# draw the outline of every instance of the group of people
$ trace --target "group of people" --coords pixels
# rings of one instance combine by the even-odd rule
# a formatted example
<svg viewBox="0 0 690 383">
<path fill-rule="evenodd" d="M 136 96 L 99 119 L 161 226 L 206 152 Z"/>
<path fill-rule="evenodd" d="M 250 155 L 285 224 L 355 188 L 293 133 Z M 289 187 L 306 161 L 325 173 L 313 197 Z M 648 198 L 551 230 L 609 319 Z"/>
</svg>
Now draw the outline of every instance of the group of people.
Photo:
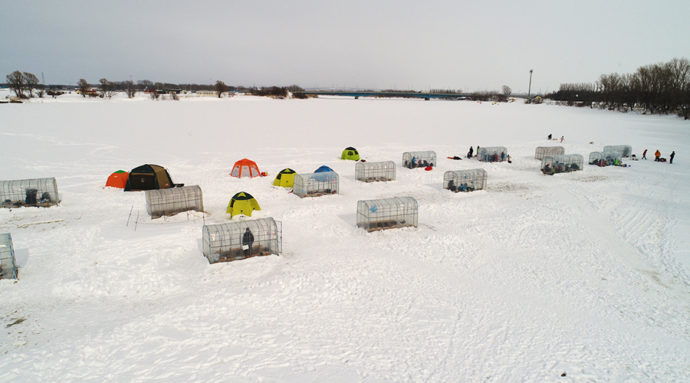
<svg viewBox="0 0 690 383">
<path fill-rule="evenodd" d="M 466 183 L 462 183 L 458 185 L 455 185 L 455 183 L 451 178 L 448 183 L 448 189 L 454 192 L 470 192 L 475 190 L 475 189 L 474 185 L 469 185 Z"/>
<path fill-rule="evenodd" d="M 410 169 L 422 167 L 421 168 L 433 167 L 434 166 L 433 162 L 430 162 L 426 160 L 419 160 L 415 157 L 411 157 L 413 158 L 409 161 L 406 161 L 404 165 L 406 167 Z"/>
<path fill-rule="evenodd" d="M 552 165 L 548 163 L 542 168 L 542 172 L 547 175 L 552 175 L 558 173 L 566 172 L 570 172 L 580 170 L 579 165 L 575 163 L 567 164 L 561 163 L 559 162 Z"/>
<path fill-rule="evenodd" d="M 487 155 L 483 160 L 487 162 L 507 161 L 508 163 L 512 163 L 512 159 L 510 155 L 506 154 L 505 152 L 501 152 L 500 155 L 495 153 Z M 467 158 L 469 159 L 473 158 L 473 153 L 474 157 L 478 157 L 480 148 L 481 147 L 477 146 L 476 153 L 474 155 L 474 148 L 470 146 L 467 154 Z M 478 159 L 482 160 L 481 158 Z"/>
<path fill-rule="evenodd" d="M 655 152 L 655 157 L 654 161 L 657 162 L 666 162 L 665 158 L 661 157 L 661 152 L 657 149 Z M 672 164 L 675 156 L 675 151 L 672 151 L 670 155 L 669 156 L 669 164 Z M 641 159 L 642 159 L 646 160 L 647 149 L 646 148 L 643 152 Z"/>
</svg>

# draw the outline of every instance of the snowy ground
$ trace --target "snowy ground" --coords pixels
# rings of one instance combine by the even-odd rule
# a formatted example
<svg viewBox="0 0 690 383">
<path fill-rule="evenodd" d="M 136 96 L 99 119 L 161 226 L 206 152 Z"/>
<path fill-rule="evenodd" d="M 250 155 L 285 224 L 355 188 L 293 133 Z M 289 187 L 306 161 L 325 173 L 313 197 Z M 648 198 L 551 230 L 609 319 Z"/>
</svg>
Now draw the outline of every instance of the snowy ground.
<svg viewBox="0 0 690 383">
<path fill-rule="evenodd" d="M 56 177 L 62 201 L 60 207 L 0 210 L 0 231 L 12 233 L 20 267 L 20 281 L 0 280 L 0 381 L 95 381 L 219 382 L 234 381 L 344 382 L 361 381 L 690 381 L 690 138 L 688 122 L 666 116 L 645 116 L 559 106 L 435 101 L 346 99 L 276 100 L 240 96 L 230 99 L 201 98 L 154 102 L 142 96 L 136 99 L 90 100 L 69 94 L 58 99 L 0 106 L 1 179 Z M 224 212 L 230 196 L 244 190 L 255 196 L 263 208 L 253 218 L 272 217 L 283 222 L 284 254 L 210 266 L 201 253 L 201 226 L 228 220 Z M 175 182 L 202 186 L 207 213 L 152 220 L 146 216 L 144 194 L 102 188 L 108 175 L 116 169 L 130 169 L 146 162 L 166 166 Z M 549 133 L 565 137 L 566 152 L 587 155 L 607 144 L 630 144 L 639 157 L 643 148 L 679 153 L 673 165 L 630 160 L 631 168 L 600 168 L 587 165 L 584 171 L 550 177 L 541 175 L 533 153 Z M 419 228 L 369 233 L 355 227 L 356 200 L 393 196 L 412 196 L 419 201 Z M 270 184 L 282 167 L 310 173 L 323 163 L 340 173 L 342 194 L 304 200 Z M 367 161 L 394 160 L 398 165 L 396 182 L 367 184 L 354 181 L 354 163 L 337 159 L 345 146 L 356 146 Z M 484 167 L 489 173 L 488 191 L 455 194 L 440 189 L 444 170 Z M 470 145 L 509 147 L 514 164 L 447 160 L 445 156 L 464 155 Z M 442 159 L 432 172 L 400 168 L 402 151 L 435 150 Z M 270 177 L 240 180 L 227 176 L 233 163 L 244 156 L 255 160 Z M 125 226 L 132 207 L 139 224 Z"/>
</svg>

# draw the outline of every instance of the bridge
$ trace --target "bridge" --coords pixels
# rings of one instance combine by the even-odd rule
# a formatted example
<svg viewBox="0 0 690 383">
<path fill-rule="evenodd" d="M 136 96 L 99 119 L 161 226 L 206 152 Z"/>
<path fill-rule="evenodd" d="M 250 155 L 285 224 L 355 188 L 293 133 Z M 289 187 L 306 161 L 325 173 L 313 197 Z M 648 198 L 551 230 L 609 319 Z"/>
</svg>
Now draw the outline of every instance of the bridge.
<svg viewBox="0 0 690 383">
<path fill-rule="evenodd" d="M 450 93 L 434 93 L 385 91 L 305 91 L 301 91 L 299 92 L 295 92 L 295 95 L 314 96 L 340 96 L 351 97 L 358 99 L 361 97 L 388 98 L 418 98 L 426 100 L 434 99 L 457 100 L 465 100 L 470 99 L 470 94 Z"/>
</svg>

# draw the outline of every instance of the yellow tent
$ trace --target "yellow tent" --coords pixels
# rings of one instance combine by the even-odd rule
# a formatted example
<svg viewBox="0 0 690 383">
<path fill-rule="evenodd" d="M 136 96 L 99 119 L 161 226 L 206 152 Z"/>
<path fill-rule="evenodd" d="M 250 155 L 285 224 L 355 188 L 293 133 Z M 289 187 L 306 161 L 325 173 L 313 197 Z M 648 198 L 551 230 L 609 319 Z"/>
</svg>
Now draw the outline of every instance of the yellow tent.
<svg viewBox="0 0 690 383">
<path fill-rule="evenodd" d="M 285 168 L 279 172 L 274 180 L 273 185 L 283 187 L 293 187 L 294 181 L 294 177 L 296 173 L 295 171 L 289 168 Z"/>
<path fill-rule="evenodd" d="M 232 197 L 229 203 L 227 208 L 226 213 L 231 214 L 231 218 L 239 214 L 243 214 L 250 217 L 254 210 L 261 210 L 259 205 L 255 198 L 248 193 L 244 192 L 239 192 Z"/>
</svg>

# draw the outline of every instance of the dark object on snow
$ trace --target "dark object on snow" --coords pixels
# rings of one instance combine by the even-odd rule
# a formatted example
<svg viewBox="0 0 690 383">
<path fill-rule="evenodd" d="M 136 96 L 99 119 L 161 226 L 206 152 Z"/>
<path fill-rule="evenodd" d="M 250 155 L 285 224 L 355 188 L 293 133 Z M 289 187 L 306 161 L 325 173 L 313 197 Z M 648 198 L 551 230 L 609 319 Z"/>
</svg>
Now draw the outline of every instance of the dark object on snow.
<svg viewBox="0 0 690 383">
<path fill-rule="evenodd" d="M 30 205 L 35 205 L 37 202 L 37 194 L 38 190 L 36 189 L 26 189 L 26 193 L 25 204 Z"/>
<path fill-rule="evenodd" d="M 672 164 L 673 162 L 673 160 L 675 156 L 675 151 L 672 151 L 672 152 L 669 157 L 670 159 L 669 164 Z"/>
<path fill-rule="evenodd" d="M 452 156 L 454 157 L 448 157 L 448 159 L 457 160 L 462 160 L 462 157 L 456 156 Z"/>
<path fill-rule="evenodd" d="M 473 150 L 474 150 L 472 146 L 470 146 L 469 149 L 467 156 L 467 158 L 472 158 L 473 154 Z"/>
<path fill-rule="evenodd" d="M 561 377 L 565 377 L 567 375 L 566 372 L 563 372 L 561 375 Z"/>
<path fill-rule="evenodd" d="M 549 134 L 547 137 L 548 140 L 551 140 L 552 138 L 552 134 Z"/>
</svg>

